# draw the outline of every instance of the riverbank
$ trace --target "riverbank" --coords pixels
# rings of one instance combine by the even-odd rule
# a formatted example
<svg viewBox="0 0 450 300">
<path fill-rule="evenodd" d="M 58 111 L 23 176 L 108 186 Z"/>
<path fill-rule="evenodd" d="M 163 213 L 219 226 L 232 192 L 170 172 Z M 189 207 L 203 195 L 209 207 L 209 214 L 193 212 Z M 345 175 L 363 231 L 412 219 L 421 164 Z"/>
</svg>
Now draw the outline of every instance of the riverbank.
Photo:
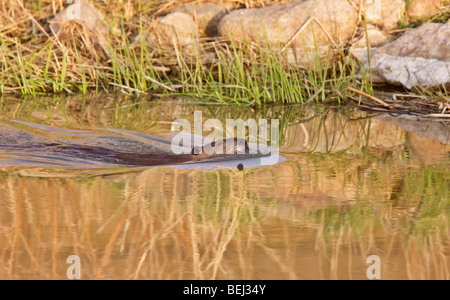
<svg viewBox="0 0 450 300">
<path fill-rule="evenodd" d="M 263 1 L 104 1 L 77 1 L 69 7 L 64 1 L 44 0 L 37 2 L 0 0 L 0 92 L 35 96 L 52 93 L 87 93 L 93 91 L 120 91 L 129 95 L 163 94 L 193 98 L 205 103 L 224 104 L 262 105 L 271 103 L 348 102 L 394 112 L 422 111 L 427 115 L 446 118 L 449 114 L 448 69 L 449 62 L 448 49 L 449 5 L 443 2 L 438 6 L 421 7 L 422 1 L 395 1 L 388 5 L 384 0 L 365 5 L 353 0 Z M 412 45 L 421 45 L 417 54 L 403 50 L 408 36 Z M 396 85 L 396 93 L 374 93 L 378 90 L 392 90 L 392 85 Z M 405 71 L 391 72 L 391 67 Z M 419 70 L 411 77 L 410 70 Z M 296 13 L 306 11 L 304 17 Z M 401 47 L 393 47 L 400 41 Z"/>
</svg>

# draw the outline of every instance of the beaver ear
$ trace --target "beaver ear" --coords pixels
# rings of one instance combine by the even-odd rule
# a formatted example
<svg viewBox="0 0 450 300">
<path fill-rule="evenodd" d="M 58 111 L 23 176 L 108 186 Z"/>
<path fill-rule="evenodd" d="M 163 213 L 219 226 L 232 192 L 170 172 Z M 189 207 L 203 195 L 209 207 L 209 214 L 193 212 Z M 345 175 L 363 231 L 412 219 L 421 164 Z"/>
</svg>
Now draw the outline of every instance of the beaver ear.
<svg viewBox="0 0 450 300">
<path fill-rule="evenodd" d="M 248 153 L 249 151 L 249 147 L 247 141 L 245 141 L 245 152 Z"/>
</svg>

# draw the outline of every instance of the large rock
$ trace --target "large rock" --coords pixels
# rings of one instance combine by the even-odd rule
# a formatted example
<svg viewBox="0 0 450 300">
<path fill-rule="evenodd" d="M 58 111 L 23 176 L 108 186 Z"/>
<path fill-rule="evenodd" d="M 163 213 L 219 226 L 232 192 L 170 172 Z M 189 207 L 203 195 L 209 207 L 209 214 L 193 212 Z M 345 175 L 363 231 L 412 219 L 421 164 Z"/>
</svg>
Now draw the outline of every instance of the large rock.
<svg viewBox="0 0 450 300">
<path fill-rule="evenodd" d="M 450 23 L 445 24 L 429 23 L 404 33 L 400 38 L 377 49 L 373 56 L 372 63 L 373 72 L 388 82 L 394 84 L 400 84 L 408 88 L 415 86 L 430 87 L 437 86 L 450 83 Z"/>
<path fill-rule="evenodd" d="M 437 13 L 441 10 L 444 5 L 449 4 L 449 0 L 411 0 L 407 7 L 407 14 L 409 18 L 413 20 L 424 19 L 429 17 Z"/>
<path fill-rule="evenodd" d="M 218 35 L 217 28 L 220 21 L 234 6 L 234 4 L 230 2 L 226 2 L 224 3 L 191 3 L 185 4 L 181 7 L 175 10 L 177 12 L 187 13 L 187 14 L 191 15 L 197 25 L 199 33 L 202 36 L 213 37 Z"/>
<path fill-rule="evenodd" d="M 328 49 L 336 43 L 341 45 L 345 45 L 355 30 L 358 15 L 354 7 L 346 0 L 301 0 L 260 8 L 235 10 L 224 17 L 219 24 L 219 35 L 235 40 L 260 43 L 263 47 L 268 43 L 273 50 L 287 49 L 294 50 L 295 61 L 300 64 L 307 64 L 309 60 L 304 51 L 308 49 L 312 51 L 319 49 L 322 56 L 327 53 Z M 300 31 L 306 22 L 310 23 Z M 312 21 L 313 17 L 318 22 Z"/>
</svg>

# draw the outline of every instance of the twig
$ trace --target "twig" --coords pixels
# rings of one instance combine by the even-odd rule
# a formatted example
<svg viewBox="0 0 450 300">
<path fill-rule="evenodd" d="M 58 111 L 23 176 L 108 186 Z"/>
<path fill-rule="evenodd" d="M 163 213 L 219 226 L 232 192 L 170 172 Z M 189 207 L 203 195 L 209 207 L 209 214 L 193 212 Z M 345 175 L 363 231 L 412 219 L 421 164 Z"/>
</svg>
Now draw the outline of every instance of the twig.
<svg viewBox="0 0 450 300">
<path fill-rule="evenodd" d="M 397 100 L 398 102 L 397 97 L 406 98 L 414 98 L 426 100 L 427 99 L 423 96 L 414 94 L 401 94 L 395 93 L 397 94 L 393 94 L 393 98 L 396 102 Z"/>
<path fill-rule="evenodd" d="M 50 36 L 45 30 L 33 16 L 23 5 L 23 4 L 19 2 L 19 4 L 24 12 L 28 15 L 30 19 L 39 29 L 40 30 L 50 39 Z"/>
<path fill-rule="evenodd" d="M 312 19 L 315 23 L 319 25 L 319 26 L 323 31 L 330 41 L 331 42 L 332 42 L 337 49 L 341 48 L 339 46 L 331 36 L 329 33 L 321 23 L 320 21 L 313 17 Z"/>
<path fill-rule="evenodd" d="M 448 98 L 442 95 L 438 95 L 440 98 L 448 103 L 450 103 L 450 98 Z"/>
<path fill-rule="evenodd" d="M 350 87 L 346 88 L 350 91 L 354 92 L 367 98 L 374 101 L 391 110 L 395 109 L 390 105 L 383 101 L 375 97 L 363 92 Z"/>
<path fill-rule="evenodd" d="M 313 17 L 309 17 L 307 21 L 300 27 L 288 41 L 284 47 L 278 52 L 281 53 L 286 50 L 297 36 L 313 21 L 319 26 L 333 45 L 339 50 L 339 46 L 331 36 L 324 26 L 322 25 L 320 21 Z"/>
<path fill-rule="evenodd" d="M 146 75 L 144 75 L 145 78 L 158 85 L 164 88 L 173 92 L 174 90 L 174 89 L 154 79 Z"/>
<path fill-rule="evenodd" d="M 290 45 L 293 41 L 306 27 L 307 26 L 311 23 L 311 18 L 308 18 L 308 19 L 294 34 L 283 47 L 279 52 L 280 53 L 284 52 Z"/>
<path fill-rule="evenodd" d="M 423 116 L 427 117 L 442 118 L 450 118 L 450 114 L 428 114 Z"/>
<path fill-rule="evenodd" d="M 134 88 L 123 85 L 118 84 L 111 82 L 108 84 L 112 85 L 131 91 L 139 93 L 146 94 L 145 92 Z"/>
</svg>

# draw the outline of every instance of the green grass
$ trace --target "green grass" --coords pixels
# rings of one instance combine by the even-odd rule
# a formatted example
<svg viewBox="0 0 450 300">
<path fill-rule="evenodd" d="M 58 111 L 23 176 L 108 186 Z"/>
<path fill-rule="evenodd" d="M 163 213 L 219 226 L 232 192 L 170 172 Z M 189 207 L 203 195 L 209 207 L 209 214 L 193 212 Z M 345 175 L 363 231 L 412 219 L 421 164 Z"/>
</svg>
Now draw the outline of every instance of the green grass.
<svg viewBox="0 0 450 300">
<path fill-rule="evenodd" d="M 153 94 L 162 94 L 181 95 L 199 100 L 205 103 L 246 105 L 259 106 L 272 103 L 285 104 L 316 102 L 339 102 L 345 99 L 347 86 L 356 86 L 365 91 L 370 89 L 365 80 L 358 80 L 355 75 L 356 64 L 342 54 L 336 63 L 331 65 L 319 63 L 308 69 L 286 65 L 283 61 L 283 57 L 270 49 L 268 44 L 259 48 L 248 43 L 204 43 L 194 46 L 194 50 L 172 49 L 172 53 L 165 52 L 159 55 L 154 48 L 150 48 L 145 40 L 145 28 L 142 17 L 138 21 L 138 32 L 141 37 L 136 46 L 129 36 L 130 21 L 115 19 L 111 22 L 120 24 L 120 36 L 109 40 L 109 60 L 105 62 L 95 57 L 88 57 L 93 54 L 86 49 L 95 45 L 80 43 L 80 36 L 73 36 L 64 43 L 53 39 L 35 44 L 0 35 L 0 93 L 15 93 L 36 96 L 48 93 L 78 93 L 87 94 L 90 90 L 121 91 L 132 95 Z M 203 56 L 197 54 L 203 51 L 201 47 L 214 47 L 215 57 L 210 61 L 205 61 Z M 160 72 L 161 68 L 171 69 L 167 72 Z"/>
<path fill-rule="evenodd" d="M 374 87 L 370 70 L 361 76 L 357 76 L 359 65 L 342 49 L 333 49 L 340 53 L 334 64 L 317 60 L 309 67 L 298 67 L 284 63 L 285 57 L 270 47 L 267 42 L 263 47 L 248 43 L 201 42 L 189 50 L 178 48 L 172 50 L 153 48 L 147 44 L 144 37 L 148 19 L 135 15 L 130 20 L 120 15 L 108 19 L 109 26 L 118 28 L 118 34 L 108 40 L 109 59 L 98 58 L 94 43 L 95 37 L 83 36 L 75 30 L 75 35 L 63 41 L 45 38 L 41 32 L 39 37 L 28 37 L 23 40 L 0 34 L 0 93 L 18 93 L 35 97 L 50 93 L 61 93 L 65 94 L 78 93 L 86 94 L 91 91 L 119 91 L 131 95 L 169 94 L 175 96 L 183 96 L 204 103 L 222 105 L 234 104 L 238 105 L 261 106 L 268 104 L 288 104 L 318 102 L 340 103 L 347 100 L 349 94 L 347 87 L 356 88 L 372 96 Z M 156 1 L 144 2 L 140 1 L 134 5 L 138 12 L 153 11 Z M 41 1 L 32 5 L 32 11 L 37 12 L 45 3 Z M 441 15 L 434 17 L 442 21 L 448 20 L 448 12 L 444 11 Z M 205 59 L 204 49 L 214 53 L 214 57 Z M 132 40 L 138 33 L 141 38 L 137 43 Z M 319 55 L 312 50 L 311 57 Z M 123 3 L 117 8 L 124 11 Z"/>
</svg>

